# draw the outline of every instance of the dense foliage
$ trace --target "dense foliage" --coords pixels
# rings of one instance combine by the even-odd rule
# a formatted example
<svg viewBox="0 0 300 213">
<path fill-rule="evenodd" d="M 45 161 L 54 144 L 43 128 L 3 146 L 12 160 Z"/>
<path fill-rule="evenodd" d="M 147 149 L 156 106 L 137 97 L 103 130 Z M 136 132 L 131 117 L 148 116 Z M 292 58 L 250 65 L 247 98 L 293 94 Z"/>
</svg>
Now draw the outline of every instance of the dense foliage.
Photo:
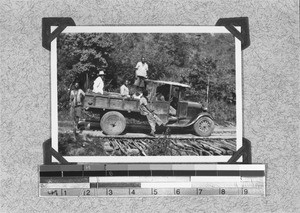
<svg viewBox="0 0 300 213">
<path fill-rule="evenodd" d="M 133 84 L 136 63 L 140 60 L 141 56 L 145 57 L 149 67 L 148 75 L 150 79 L 155 79 L 166 80 L 190 84 L 192 88 L 187 94 L 187 99 L 203 103 L 208 103 L 209 110 L 219 123 L 225 122 L 229 121 L 235 123 L 235 66 L 234 37 L 230 34 L 196 34 L 174 33 L 155 34 L 143 33 L 118 33 L 111 34 L 107 33 L 103 34 L 97 33 L 75 33 L 73 34 L 61 34 L 58 39 L 58 93 L 59 111 L 64 111 L 68 109 L 68 101 L 69 95 L 68 90 L 75 80 L 79 80 L 82 88 L 91 88 L 93 80 L 96 78 L 96 75 L 101 69 L 106 68 L 106 90 L 113 91 L 117 91 L 125 78 L 130 80 Z M 87 85 L 87 77 L 90 83 Z"/>
</svg>

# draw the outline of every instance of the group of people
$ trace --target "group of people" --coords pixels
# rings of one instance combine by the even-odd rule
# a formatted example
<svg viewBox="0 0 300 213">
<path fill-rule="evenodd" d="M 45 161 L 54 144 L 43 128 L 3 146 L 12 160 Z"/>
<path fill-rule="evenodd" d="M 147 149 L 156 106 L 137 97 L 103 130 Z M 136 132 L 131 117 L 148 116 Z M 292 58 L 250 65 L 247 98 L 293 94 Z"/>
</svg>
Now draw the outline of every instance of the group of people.
<svg viewBox="0 0 300 213">
<path fill-rule="evenodd" d="M 122 97 L 128 98 L 139 99 L 139 108 L 141 115 L 146 116 L 151 128 L 150 134 L 155 137 L 155 129 L 156 123 L 160 125 L 162 124 L 162 121 L 147 107 L 148 103 L 147 95 L 148 97 L 148 91 L 145 89 L 146 85 L 147 73 L 148 69 L 148 65 L 146 62 L 144 57 L 142 57 L 140 62 L 138 62 L 135 68 L 135 75 L 136 79 L 133 85 L 134 85 L 136 89 L 135 93 L 131 95 L 128 87 L 129 85 L 129 80 L 124 80 L 123 84 L 120 88 L 120 93 Z M 71 115 L 73 119 L 75 127 L 73 132 L 76 132 L 79 120 L 81 116 L 82 111 L 83 101 L 85 94 L 79 87 L 79 83 L 77 81 L 75 84 L 75 89 L 71 91 L 70 95 Z M 104 82 L 105 74 L 104 69 L 98 72 L 98 76 L 95 80 L 93 84 L 93 88 L 92 92 L 102 94 L 104 94 Z M 163 96 L 159 98 L 163 99 Z"/>
<path fill-rule="evenodd" d="M 147 73 L 148 69 L 148 65 L 146 62 L 144 57 L 142 57 L 140 62 L 138 62 L 135 68 L 136 69 L 135 73 L 136 81 L 135 79 L 134 86 L 136 86 L 138 88 L 145 88 L 146 84 L 144 80 L 148 78 Z M 104 70 L 102 70 L 98 73 L 98 77 L 95 80 L 93 86 L 93 90 L 92 90 L 94 93 L 98 93 L 103 94 L 104 92 L 104 81 L 105 75 Z M 129 91 L 128 87 L 129 81 L 127 80 L 125 80 L 123 85 L 121 86 L 120 91 L 121 95 L 123 96 L 127 96 L 129 95 Z"/>
</svg>

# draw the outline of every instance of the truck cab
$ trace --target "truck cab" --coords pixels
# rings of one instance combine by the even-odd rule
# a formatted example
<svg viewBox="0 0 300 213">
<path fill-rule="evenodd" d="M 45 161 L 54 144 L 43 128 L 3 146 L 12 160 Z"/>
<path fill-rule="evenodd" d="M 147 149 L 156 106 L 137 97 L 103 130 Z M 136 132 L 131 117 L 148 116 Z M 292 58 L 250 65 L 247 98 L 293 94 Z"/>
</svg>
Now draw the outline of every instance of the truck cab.
<svg viewBox="0 0 300 213">
<path fill-rule="evenodd" d="M 149 97 L 150 107 L 161 119 L 168 127 L 186 127 L 193 126 L 194 130 L 197 135 L 206 136 L 210 136 L 214 128 L 214 124 L 212 116 L 208 113 L 206 108 L 200 103 L 188 101 L 185 100 L 185 91 L 191 87 L 188 85 L 175 82 L 152 80 L 147 80 L 147 88 L 150 93 Z"/>
</svg>

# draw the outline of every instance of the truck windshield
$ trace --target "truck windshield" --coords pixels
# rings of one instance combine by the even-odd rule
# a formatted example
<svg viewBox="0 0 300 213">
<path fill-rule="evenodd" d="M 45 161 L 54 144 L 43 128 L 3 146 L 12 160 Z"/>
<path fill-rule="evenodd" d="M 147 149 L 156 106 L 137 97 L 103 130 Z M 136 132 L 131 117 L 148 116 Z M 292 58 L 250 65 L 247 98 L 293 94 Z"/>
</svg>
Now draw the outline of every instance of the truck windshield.
<svg viewBox="0 0 300 213">
<path fill-rule="evenodd" d="M 193 99 L 193 97 L 191 95 L 190 89 L 182 88 L 180 90 L 180 98 L 178 98 L 182 101 L 192 101 Z"/>
<path fill-rule="evenodd" d="M 157 86 L 156 93 L 156 100 L 159 101 L 169 101 L 170 97 L 169 98 L 170 89 L 170 85 L 159 85 L 161 86 Z"/>
</svg>

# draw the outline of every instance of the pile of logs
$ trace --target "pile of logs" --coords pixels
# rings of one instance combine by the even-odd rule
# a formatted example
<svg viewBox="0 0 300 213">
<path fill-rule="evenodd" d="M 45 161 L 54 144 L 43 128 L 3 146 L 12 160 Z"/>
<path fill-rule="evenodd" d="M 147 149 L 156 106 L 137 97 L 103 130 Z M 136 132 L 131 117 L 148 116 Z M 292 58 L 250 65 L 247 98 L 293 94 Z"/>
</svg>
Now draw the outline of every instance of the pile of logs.
<svg viewBox="0 0 300 213">
<path fill-rule="evenodd" d="M 150 139 L 124 138 L 120 139 L 112 138 L 103 138 L 103 149 L 107 155 L 115 156 L 155 156 L 159 155 L 166 156 L 197 156 L 220 155 L 232 155 L 236 148 L 236 139 L 173 139 L 169 138 L 157 139 Z"/>
<path fill-rule="evenodd" d="M 148 137 L 144 138 L 138 138 L 126 137 L 122 138 L 110 137 L 97 137 L 85 134 L 80 134 L 73 139 L 71 138 L 72 133 L 63 133 L 59 141 L 59 151 L 65 155 L 74 155 L 97 156 L 209 156 L 232 155 L 234 151 L 236 151 L 236 138 L 176 138 L 168 137 L 167 134 L 161 137 L 157 138 Z"/>
</svg>

